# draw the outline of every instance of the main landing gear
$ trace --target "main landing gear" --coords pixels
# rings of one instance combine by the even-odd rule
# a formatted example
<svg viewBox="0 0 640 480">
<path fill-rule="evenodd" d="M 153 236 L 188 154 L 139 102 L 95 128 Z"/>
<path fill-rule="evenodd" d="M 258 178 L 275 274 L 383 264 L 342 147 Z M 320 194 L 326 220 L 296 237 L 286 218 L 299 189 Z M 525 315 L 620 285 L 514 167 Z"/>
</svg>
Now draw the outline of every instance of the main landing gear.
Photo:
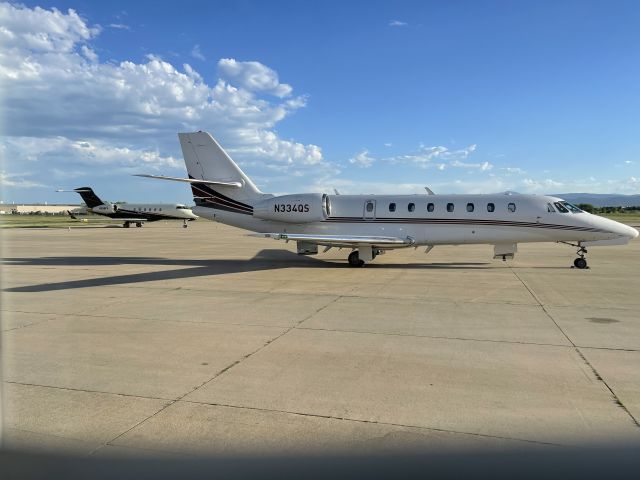
<svg viewBox="0 0 640 480">
<path fill-rule="evenodd" d="M 577 244 L 566 242 L 558 242 L 560 243 L 564 243 L 578 248 L 577 252 L 578 258 L 575 259 L 571 268 L 585 269 L 589 269 L 586 258 L 587 249 L 579 243 Z"/>
<path fill-rule="evenodd" d="M 379 249 L 369 248 L 371 247 L 366 247 L 362 255 L 359 250 L 354 250 L 349 254 L 348 258 L 348 262 L 350 266 L 355 267 L 362 267 L 365 265 L 365 261 L 371 261 L 377 257 L 377 255 L 384 253 L 384 251 Z"/>
<path fill-rule="evenodd" d="M 348 259 L 349 265 L 353 267 L 363 267 L 365 263 L 364 261 L 359 258 L 359 253 L 356 249 L 349 254 Z"/>
</svg>

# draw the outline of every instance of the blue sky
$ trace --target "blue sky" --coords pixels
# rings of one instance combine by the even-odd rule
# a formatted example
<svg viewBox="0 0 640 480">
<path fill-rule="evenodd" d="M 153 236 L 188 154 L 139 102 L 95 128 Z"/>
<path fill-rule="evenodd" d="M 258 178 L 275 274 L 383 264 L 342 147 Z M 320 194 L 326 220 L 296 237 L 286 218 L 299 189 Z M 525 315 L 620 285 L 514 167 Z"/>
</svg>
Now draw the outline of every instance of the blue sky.
<svg viewBox="0 0 640 480">
<path fill-rule="evenodd" d="M 640 6 L 637 2 L 552 1 L 324 2 L 297 1 L 171 2 L 56 2 L 0 3 L 0 79 L 3 91 L 1 200 L 21 202 L 77 202 L 73 194 L 54 194 L 55 189 L 91 185 L 105 199 L 137 201 L 191 201 L 187 187 L 131 177 L 132 173 L 184 174 L 176 131 L 209 130 L 265 192 L 339 191 L 344 193 L 422 193 L 424 184 L 441 193 L 516 191 L 535 193 L 583 192 L 640 194 Z"/>
</svg>

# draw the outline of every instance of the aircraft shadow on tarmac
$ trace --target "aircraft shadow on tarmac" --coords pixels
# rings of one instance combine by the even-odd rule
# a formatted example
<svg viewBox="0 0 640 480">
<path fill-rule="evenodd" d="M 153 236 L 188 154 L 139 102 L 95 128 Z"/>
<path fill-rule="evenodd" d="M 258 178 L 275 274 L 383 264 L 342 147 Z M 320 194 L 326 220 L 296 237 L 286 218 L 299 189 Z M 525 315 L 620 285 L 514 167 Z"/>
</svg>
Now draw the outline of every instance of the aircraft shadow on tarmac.
<svg viewBox="0 0 640 480">
<path fill-rule="evenodd" d="M 156 265 L 192 267 L 150 272 L 145 272 L 69 281 L 45 283 L 33 285 L 5 288 L 4 292 L 41 292 L 148 282 L 220 275 L 245 272 L 253 272 L 286 268 L 350 268 L 345 261 L 325 260 L 299 255 L 286 250 L 264 249 L 251 259 L 174 259 L 154 257 L 96 257 L 90 256 L 26 258 L 3 258 L 3 265 L 20 266 L 105 266 L 128 265 Z M 367 264 L 366 269 L 391 268 L 414 269 L 480 269 L 493 268 L 490 263 L 464 262 L 447 263 Z"/>
</svg>

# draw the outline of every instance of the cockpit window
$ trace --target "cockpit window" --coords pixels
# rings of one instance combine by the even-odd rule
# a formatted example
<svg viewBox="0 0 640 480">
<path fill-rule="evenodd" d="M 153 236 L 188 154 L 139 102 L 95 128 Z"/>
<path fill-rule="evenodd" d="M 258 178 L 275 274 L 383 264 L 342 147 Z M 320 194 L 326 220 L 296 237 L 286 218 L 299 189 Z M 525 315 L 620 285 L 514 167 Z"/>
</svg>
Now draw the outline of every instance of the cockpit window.
<svg viewBox="0 0 640 480">
<path fill-rule="evenodd" d="M 549 204 L 548 202 L 547 207 L 547 212 L 551 213 L 555 213 L 555 210 L 550 202 Z"/>
<path fill-rule="evenodd" d="M 560 202 L 560 203 L 573 213 L 583 213 L 583 210 L 582 210 L 576 206 L 568 202 L 564 201 L 562 202 Z"/>
<path fill-rule="evenodd" d="M 559 211 L 562 213 L 568 213 L 569 211 L 568 209 L 564 207 L 564 205 L 560 202 L 554 202 L 554 204 L 558 211 Z"/>
</svg>

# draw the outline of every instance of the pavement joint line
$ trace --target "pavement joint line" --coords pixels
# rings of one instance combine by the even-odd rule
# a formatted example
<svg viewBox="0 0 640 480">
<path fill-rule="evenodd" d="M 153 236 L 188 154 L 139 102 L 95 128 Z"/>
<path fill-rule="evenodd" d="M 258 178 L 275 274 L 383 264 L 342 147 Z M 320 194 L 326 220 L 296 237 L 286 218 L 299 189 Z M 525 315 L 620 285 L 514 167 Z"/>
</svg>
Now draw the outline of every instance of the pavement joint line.
<svg viewBox="0 0 640 480">
<path fill-rule="evenodd" d="M 576 345 L 575 349 L 578 354 L 589 368 L 591 369 L 596 378 L 602 382 L 606 387 L 612 395 L 616 405 L 623 409 L 633 422 L 635 426 L 640 428 L 640 422 L 634 416 L 631 412 L 622 402 L 618 396 L 610 386 L 607 382 L 597 370 L 588 360 Z"/>
<path fill-rule="evenodd" d="M 194 387 L 190 390 L 170 401 L 156 412 L 138 422 L 131 427 L 105 443 L 105 445 L 113 445 L 120 438 L 139 426 L 151 419 L 188 395 L 194 392 L 213 381 L 234 367 L 262 350 L 275 341 L 285 335 L 296 326 L 293 326 L 286 329 L 280 334 L 269 340 L 255 350 L 234 361 L 219 371 L 209 379 Z M 330 304 L 336 301 L 339 297 L 336 297 L 325 305 L 317 310 L 314 314 L 321 310 Z M 307 319 L 305 318 L 298 323 L 298 324 Z"/>
<path fill-rule="evenodd" d="M 353 333 L 360 334 L 407 337 L 451 340 L 498 343 L 513 344 L 539 346 L 544 346 L 566 348 L 572 348 L 574 345 L 568 345 L 548 343 L 541 343 L 520 341 L 504 340 L 481 339 L 460 337 L 440 336 L 397 333 L 360 331 L 356 330 L 340 329 L 331 329 L 312 327 L 296 327 L 301 330 Z"/>
<path fill-rule="evenodd" d="M 33 383 L 16 381 L 5 380 L 4 383 L 16 385 L 37 387 L 44 388 L 49 388 L 58 390 L 79 392 L 86 393 L 92 393 L 127 397 L 143 399 L 167 401 L 176 401 L 172 398 L 158 397 L 131 394 L 115 392 L 111 392 L 98 390 L 66 387 Z"/>
<path fill-rule="evenodd" d="M 308 413 L 259 407 L 227 404 L 221 403 L 186 400 L 181 399 L 179 402 L 221 407 L 276 413 L 294 415 L 306 417 L 327 419 L 366 424 L 425 430 L 446 433 L 472 436 L 476 437 L 497 439 L 552 446 L 563 447 L 563 444 L 504 436 L 452 430 L 442 428 L 412 425 L 406 424 L 343 417 L 325 414 Z"/>
<path fill-rule="evenodd" d="M 561 327 L 552 315 L 547 310 L 543 304 L 535 294 L 514 270 L 514 275 L 518 278 L 523 285 L 538 302 L 542 310 L 555 325 L 558 330 L 565 336 L 579 356 L 595 377 L 598 380 L 603 384 L 610 393 L 614 401 L 630 418 L 636 427 L 640 428 L 640 422 L 623 403 L 618 396 L 604 378 L 590 362 L 585 356 L 580 349 L 571 339 Z"/>
<path fill-rule="evenodd" d="M 443 336 L 411 334 L 387 332 L 377 332 L 342 329 L 333 329 L 314 327 L 297 326 L 296 328 L 300 330 L 312 330 L 332 332 L 344 332 L 377 335 L 400 336 L 425 338 L 500 343 L 571 348 L 573 347 L 592 350 L 620 351 L 625 352 L 639 352 L 640 349 L 630 348 L 625 348 L 605 347 L 585 345 L 572 345 L 504 340 L 499 340 Z M 212 321 L 180 320 L 172 319 L 152 319 L 143 317 L 112 315 L 100 315 L 94 314 L 72 313 L 27 312 L 19 310 L 3 310 L 7 313 L 19 313 L 41 315 L 53 315 L 61 317 L 80 317 L 131 320 L 139 320 L 153 322 L 180 323 L 187 323 L 220 326 L 257 327 L 281 329 L 289 327 L 286 325 L 273 325 L 249 323 L 235 323 Z M 49 319 L 1 331 L 8 332 L 24 328 L 36 326 L 56 319 Z M 310 317 L 306 317 L 302 322 L 310 319 Z"/>
</svg>

